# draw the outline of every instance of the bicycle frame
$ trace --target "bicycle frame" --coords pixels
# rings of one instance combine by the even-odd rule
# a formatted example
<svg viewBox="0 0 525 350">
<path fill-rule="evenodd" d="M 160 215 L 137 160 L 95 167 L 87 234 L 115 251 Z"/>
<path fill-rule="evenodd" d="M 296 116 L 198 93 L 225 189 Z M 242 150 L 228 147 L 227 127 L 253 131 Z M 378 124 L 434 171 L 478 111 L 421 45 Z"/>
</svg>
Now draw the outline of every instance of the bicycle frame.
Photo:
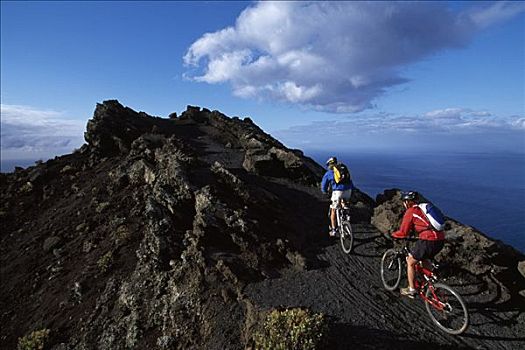
<svg viewBox="0 0 525 350">
<path fill-rule="evenodd" d="M 343 221 L 349 221 L 349 210 L 348 208 L 340 207 L 336 209 L 336 219 L 338 227 L 341 227 Z"/>
<path fill-rule="evenodd" d="M 344 207 L 344 205 L 342 205 L 336 209 L 335 210 L 337 227 L 341 227 L 343 221 L 350 221 L 350 208 Z M 328 215 L 330 217 L 332 208 L 329 208 Z"/>
<path fill-rule="evenodd" d="M 430 304 L 435 308 L 440 311 L 444 311 L 445 304 L 441 301 L 439 297 L 435 292 L 435 290 L 433 284 L 429 284 L 428 288 L 429 288 L 432 294 L 433 298 L 435 298 L 435 300 L 430 299 L 425 296 L 426 295 L 420 294 L 421 298 Z"/>
<path fill-rule="evenodd" d="M 434 307 L 439 310 L 443 310 L 444 306 L 439 297 L 435 292 L 433 284 L 437 279 L 434 273 L 430 270 L 424 267 L 422 260 L 415 265 L 416 277 L 414 281 L 415 287 L 418 291 L 419 296 L 426 302 L 430 303 Z M 429 289 L 432 294 L 433 299 L 427 298 L 426 295 L 426 290 Z M 422 283 L 417 279 L 418 275 L 424 277 L 424 282 Z"/>
<path fill-rule="evenodd" d="M 434 290 L 433 283 L 437 281 L 437 277 L 432 270 L 425 267 L 424 265 L 424 261 L 418 261 L 415 265 L 415 271 L 414 286 L 417 291 L 419 296 L 425 301 L 428 302 L 439 310 L 443 310 L 443 304 L 441 303 L 438 305 L 430 299 L 426 297 L 425 293 L 428 287 L 436 301 L 440 298 L 435 294 Z M 405 264 L 407 258 L 409 254 L 408 243 L 408 239 L 403 248 L 399 253 L 404 258 Z M 435 266 L 430 260 L 426 260 L 433 266 Z M 417 278 L 421 276 L 423 279 L 423 281 Z"/>
</svg>

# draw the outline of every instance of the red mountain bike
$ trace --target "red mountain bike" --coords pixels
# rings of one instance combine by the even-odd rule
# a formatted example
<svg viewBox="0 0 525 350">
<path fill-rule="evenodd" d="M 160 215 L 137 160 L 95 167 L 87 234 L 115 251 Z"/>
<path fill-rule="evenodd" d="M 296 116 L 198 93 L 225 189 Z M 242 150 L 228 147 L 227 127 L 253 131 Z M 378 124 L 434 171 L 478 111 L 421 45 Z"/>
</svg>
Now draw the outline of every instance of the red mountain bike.
<svg viewBox="0 0 525 350">
<path fill-rule="evenodd" d="M 438 326 L 441 330 L 453 335 L 457 335 L 463 333 L 468 328 L 469 322 L 469 315 L 465 303 L 460 295 L 450 287 L 442 283 L 438 283 L 438 278 L 435 272 L 437 266 L 428 260 L 416 264 L 415 269 L 415 287 L 420 297 L 424 300 L 427 311 L 433 323 Z M 384 254 L 381 261 L 381 278 L 384 286 L 387 290 L 392 291 L 398 288 L 401 279 L 402 271 L 406 271 L 406 258 L 409 252 L 408 247 L 408 243 L 409 239 L 405 239 L 405 243 L 402 249 L 391 248 L 387 250 Z"/>
</svg>

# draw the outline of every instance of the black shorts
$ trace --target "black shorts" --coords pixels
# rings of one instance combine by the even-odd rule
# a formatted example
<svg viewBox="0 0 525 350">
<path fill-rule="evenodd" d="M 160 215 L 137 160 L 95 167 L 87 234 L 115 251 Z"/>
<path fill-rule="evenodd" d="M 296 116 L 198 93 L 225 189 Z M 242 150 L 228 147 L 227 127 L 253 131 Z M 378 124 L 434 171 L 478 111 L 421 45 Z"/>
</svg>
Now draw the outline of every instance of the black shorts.
<svg viewBox="0 0 525 350">
<path fill-rule="evenodd" d="M 440 252 L 444 245 L 444 240 L 430 241 L 432 240 L 418 240 L 414 246 L 410 251 L 410 254 L 418 261 L 426 259 L 432 259 L 436 254 Z"/>
</svg>

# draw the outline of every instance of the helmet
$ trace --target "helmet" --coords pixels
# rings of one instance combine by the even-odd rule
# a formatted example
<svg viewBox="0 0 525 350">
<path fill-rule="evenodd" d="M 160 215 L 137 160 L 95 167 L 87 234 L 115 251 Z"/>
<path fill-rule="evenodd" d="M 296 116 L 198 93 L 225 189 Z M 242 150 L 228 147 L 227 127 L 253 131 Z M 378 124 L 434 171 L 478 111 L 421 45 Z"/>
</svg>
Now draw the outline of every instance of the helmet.
<svg viewBox="0 0 525 350">
<path fill-rule="evenodd" d="M 406 192 L 401 192 L 401 197 L 402 201 L 408 201 L 408 200 L 412 201 L 416 200 L 417 196 L 417 192 L 411 191 L 404 191 Z"/>
<path fill-rule="evenodd" d="M 329 158 L 326 162 L 327 167 L 328 165 L 337 164 L 337 159 L 336 157 L 333 157 Z"/>
</svg>

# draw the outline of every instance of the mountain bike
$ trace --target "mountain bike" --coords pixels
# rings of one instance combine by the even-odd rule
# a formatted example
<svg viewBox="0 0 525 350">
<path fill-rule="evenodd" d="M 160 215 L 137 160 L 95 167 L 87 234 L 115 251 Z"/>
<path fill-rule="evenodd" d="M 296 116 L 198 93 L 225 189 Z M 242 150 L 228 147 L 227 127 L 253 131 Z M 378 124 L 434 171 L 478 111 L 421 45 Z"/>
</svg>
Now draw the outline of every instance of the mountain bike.
<svg viewBox="0 0 525 350">
<path fill-rule="evenodd" d="M 445 284 L 440 283 L 436 271 L 438 266 L 429 260 L 419 261 L 415 266 L 415 287 L 418 296 L 424 300 L 427 311 L 433 323 L 438 326 L 441 330 L 453 335 L 458 335 L 464 332 L 468 328 L 469 322 L 469 315 L 465 303 L 460 295 L 450 287 Z M 402 249 L 391 248 L 387 250 L 382 257 L 381 264 L 381 278 L 384 286 L 387 290 L 392 291 L 398 288 L 401 279 L 402 269 L 406 263 L 406 259 L 409 253 L 408 244 L 409 239 L 405 239 L 405 243 Z"/>
<path fill-rule="evenodd" d="M 350 216 L 350 209 L 343 204 L 336 209 L 336 219 L 340 237 L 341 246 L 344 253 L 348 254 L 352 251 L 354 239 L 351 225 Z"/>
</svg>

